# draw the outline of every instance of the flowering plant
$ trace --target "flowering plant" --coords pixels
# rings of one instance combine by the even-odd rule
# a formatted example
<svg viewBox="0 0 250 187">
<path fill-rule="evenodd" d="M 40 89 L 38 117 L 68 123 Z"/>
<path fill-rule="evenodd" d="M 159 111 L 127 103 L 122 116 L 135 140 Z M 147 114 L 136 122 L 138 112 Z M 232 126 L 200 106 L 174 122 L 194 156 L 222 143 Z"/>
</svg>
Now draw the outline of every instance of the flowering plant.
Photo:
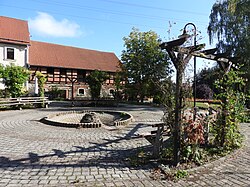
<svg viewBox="0 0 250 187">
<path fill-rule="evenodd" d="M 187 161 L 193 161 L 197 163 L 198 164 L 200 164 L 201 157 L 201 152 L 198 145 L 206 143 L 205 142 L 204 133 L 205 129 L 204 131 L 205 116 L 201 115 L 197 115 L 196 118 L 196 120 L 194 121 L 191 113 L 186 113 L 183 117 L 183 135 L 182 144 L 183 148 L 182 150 L 183 155 L 183 159 Z"/>
<path fill-rule="evenodd" d="M 194 122 L 191 116 L 190 115 L 188 119 L 189 120 L 184 121 L 183 125 L 184 129 L 184 143 L 187 144 L 203 144 L 205 143 L 204 136 L 204 129 L 203 125 L 204 121 L 199 116 Z M 185 120 L 185 118 L 183 119 Z"/>
</svg>

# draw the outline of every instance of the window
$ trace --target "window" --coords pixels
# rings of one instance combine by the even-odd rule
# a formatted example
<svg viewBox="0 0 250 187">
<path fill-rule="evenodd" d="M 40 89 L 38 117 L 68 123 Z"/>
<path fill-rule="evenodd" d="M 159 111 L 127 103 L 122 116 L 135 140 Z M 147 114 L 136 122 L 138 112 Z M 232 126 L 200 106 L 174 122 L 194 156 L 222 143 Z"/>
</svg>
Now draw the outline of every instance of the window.
<svg viewBox="0 0 250 187">
<path fill-rule="evenodd" d="M 84 95 L 84 89 L 80 88 L 78 91 L 79 96 L 80 95 Z"/>
<path fill-rule="evenodd" d="M 8 60 L 9 59 L 14 60 L 14 48 L 6 48 L 7 50 L 6 56 Z"/>
</svg>

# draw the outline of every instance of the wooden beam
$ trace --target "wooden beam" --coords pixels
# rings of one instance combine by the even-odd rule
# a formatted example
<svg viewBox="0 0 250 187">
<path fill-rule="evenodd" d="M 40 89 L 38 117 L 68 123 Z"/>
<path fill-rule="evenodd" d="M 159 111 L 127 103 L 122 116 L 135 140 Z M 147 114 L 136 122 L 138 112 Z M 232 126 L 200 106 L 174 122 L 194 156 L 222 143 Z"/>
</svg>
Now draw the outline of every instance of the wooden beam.
<svg viewBox="0 0 250 187">
<path fill-rule="evenodd" d="M 183 42 L 185 42 L 187 38 L 185 37 L 183 37 L 181 38 L 167 42 L 162 42 L 164 43 L 160 44 L 161 49 L 165 49 L 170 48 L 170 49 L 176 46 L 180 46 L 181 45 L 185 43 Z"/>
<path fill-rule="evenodd" d="M 205 44 L 201 44 L 194 46 L 182 47 L 188 49 L 193 52 L 194 51 L 198 51 L 205 47 Z"/>
<path fill-rule="evenodd" d="M 218 49 L 216 48 L 211 48 L 213 49 L 209 49 L 200 51 L 202 53 L 207 54 L 205 55 L 211 54 L 215 54 L 213 53 L 217 52 Z"/>
<path fill-rule="evenodd" d="M 186 54 L 192 54 L 194 56 L 210 60 L 212 60 L 220 62 L 229 63 L 231 62 L 232 63 L 228 58 L 222 57 L 218 58 L 218 56 L 210 54 L 205 54 L 200 51 L 193 51 L 193 53 L 190 49 L 181 47 L 175 47 L 174 50 L 176 52 Z"/>
<path fill-rule="evenodd" d="M 226 58 L 231 54 L 227 53 L 216 53 L 218 54 L 213 54 L 218 58 Z"/>
</svg>

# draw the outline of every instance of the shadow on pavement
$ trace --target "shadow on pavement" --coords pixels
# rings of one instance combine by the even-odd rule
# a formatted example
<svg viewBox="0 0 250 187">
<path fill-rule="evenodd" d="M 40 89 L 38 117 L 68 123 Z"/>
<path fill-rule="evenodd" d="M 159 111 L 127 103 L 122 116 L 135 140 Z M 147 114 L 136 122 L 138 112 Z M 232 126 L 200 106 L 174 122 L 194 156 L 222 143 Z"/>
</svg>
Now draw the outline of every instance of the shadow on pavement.
<svg viewBox="0 0 250 187">
<path fill-rule="evenodd" d="M 118 169 L 127 168 L 131 168 L 128 158 L 137 153 L 138 148 L 134 148 L 128 149 L 124 148 L 113 148 L 110 144 L 117 144 L 121 141 L 126 141 L 126 140 L 134 138 L 134 133 L 144 124 L 138 124 L 136 126 L 123 136 L 115 136 L 115 139 L 111 140 L 105 138 L 101 139 L 105 141 L 104 143 L 99 143 L 89 142 L 93 145 L 87 148 L 79 146 L 72 146 L 73 150 L 69 151 L 65 151 L 57 149 L 52 149 L 53 153 L 46 154 L 40 155 L 36 153 L 30 152 L 28 153 L 28 157 L 17 159 L 11 159 L 7 157 L 1 156 L 0 159 L 0 168 L 12 168 L 15 170 L 27 168 L 29 169 L 34 168 L 45 168 L 50 169 L 50 168 L 85 167 L 111 168 L 120 168 Z M 145 146 L 141 146 L 140 149 L 146 150 L 151 150 L 152 146 L 147 145 Z M 75 161 L 69 161 L 65 158 L 72 157 L 81 157 Z M 151 166 L 147 165 L 145 167 L 144 169 L 148 170 Z M 102 154 L 94 154 L 98 152 L 102 152 Z"/>
</svg>

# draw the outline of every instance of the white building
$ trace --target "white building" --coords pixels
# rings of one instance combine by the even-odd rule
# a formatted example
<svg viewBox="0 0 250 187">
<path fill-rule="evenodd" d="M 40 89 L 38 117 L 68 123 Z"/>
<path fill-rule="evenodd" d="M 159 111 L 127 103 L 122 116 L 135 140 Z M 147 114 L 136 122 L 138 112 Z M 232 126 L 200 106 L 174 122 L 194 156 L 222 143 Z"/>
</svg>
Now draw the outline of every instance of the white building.
<svg viewBox="0 0 250 187">
<path fill-rule="evenodd" d="M 0 63 L 4 65 L 4 66 L 9 65 L 12 63 L 16 65 L 24 67 L 28 67 L 28 56 L 29 58 L 28 50 L 30 43 L 30 39 L 27 21 L 20 20 L 7 17 L 0 16 Z M 4 84 L 0 83 L 0 89 L 4 89 Z M 15 22 L 15 24 L 12 23 Z"/>
</svg>

